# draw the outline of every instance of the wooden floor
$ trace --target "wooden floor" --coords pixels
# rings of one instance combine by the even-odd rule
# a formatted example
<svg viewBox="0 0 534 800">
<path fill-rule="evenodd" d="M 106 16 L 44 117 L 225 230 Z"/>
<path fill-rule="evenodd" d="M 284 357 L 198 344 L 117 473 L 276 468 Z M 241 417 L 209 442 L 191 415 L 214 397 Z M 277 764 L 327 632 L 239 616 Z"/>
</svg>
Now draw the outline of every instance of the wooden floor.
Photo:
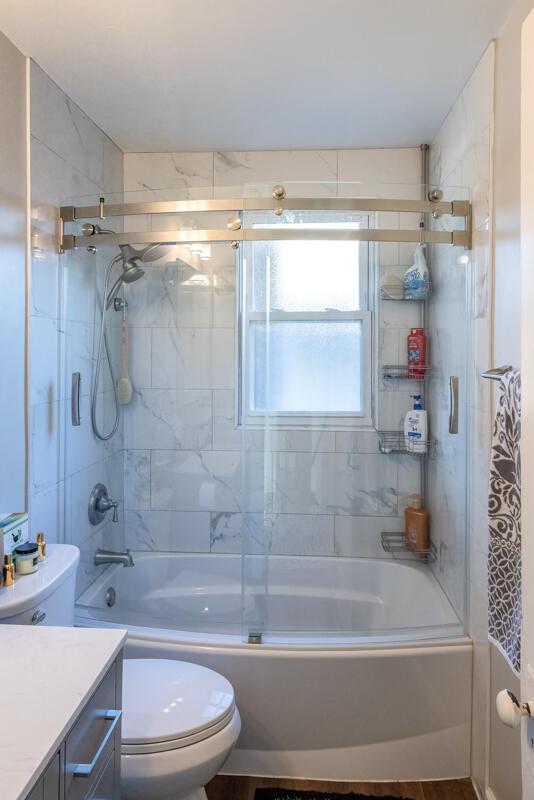
<svg viewBox="0 0 534 800">
<path fill-rule="evenodd" d="M 328 791 L 343 793 L 360 793 L 379 798 L 389 796 L 414 800 L 477 800 L 470 780 L 445 781 L 417 783 L 396 782 L 392 783 L 364 783 L 330 782 L 222 776 L 217 776 L 206 788 L 208 800 L 253 800 L 256 788 L 278 787 L 287 789 Z"/>
</svg>

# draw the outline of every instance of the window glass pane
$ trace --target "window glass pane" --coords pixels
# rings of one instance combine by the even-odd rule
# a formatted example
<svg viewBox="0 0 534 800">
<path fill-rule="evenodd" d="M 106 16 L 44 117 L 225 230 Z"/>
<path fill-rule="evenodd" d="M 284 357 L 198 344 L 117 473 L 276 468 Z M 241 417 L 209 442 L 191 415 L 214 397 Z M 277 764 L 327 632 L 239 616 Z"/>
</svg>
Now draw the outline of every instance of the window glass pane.
<svg viewBox="0 0 534 800">
<path fill-rule="evenodd" d="M 251 345 L 250 349 L 251 411 L 261 413 L 267 412 L 302 415 L 319 414 L 353 414 L 362 412 L 362 341 L 363 325 L 361 321 L 314 321 L 273 321 L 268 325 L 264 322 L 250 322 Z"/>
<path fill-rule="evenodd" d="M 360 289 L 360 242 L 328 241 L 276 241 L 256 242 L 252 244 L 252 307 L 254 311 L 277 310 L 293 312 L 336 310 L 343 311 L 359 310 L 361 306 Z M 294 229 L 326 228 L 335 229 L 360 228 L 360 222 L 345 222 L 291 223 L 282 227 Z M 261 227 L 281 227 L 270 225 L 261 225 Z M 271 280 L 267 286 L 267 275 Z"/>
</svg>

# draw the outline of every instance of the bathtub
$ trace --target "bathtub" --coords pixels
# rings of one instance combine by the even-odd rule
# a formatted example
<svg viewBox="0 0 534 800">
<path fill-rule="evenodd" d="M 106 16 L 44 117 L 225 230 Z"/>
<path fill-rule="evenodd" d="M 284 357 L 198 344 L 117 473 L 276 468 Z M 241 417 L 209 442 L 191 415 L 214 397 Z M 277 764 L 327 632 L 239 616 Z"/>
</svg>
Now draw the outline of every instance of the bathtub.
<svg viewBox="0 0 534 800">
<path fill-rule="evenodd" d="M 126 657 L 155 657 L 180 659 L 206 665 L 225 675 L 233 683 L 243 723 L 240 740 L 225 768 L 226 773 L 339 780 L 419 780 L 464 777 L 470 773 L 471 644 L 433 573 L 425 564 L 397 560 L 275 556 L 268 557 L 218 554 L 133 553 L 135 568 L 109 567 L 76 602 L 76 625 L 128 627 Z M 248 635 L 262 632 L 262 644 L 248 644 Z M 107 603 L 114 589 L 114 605 Z"/>
</svg>

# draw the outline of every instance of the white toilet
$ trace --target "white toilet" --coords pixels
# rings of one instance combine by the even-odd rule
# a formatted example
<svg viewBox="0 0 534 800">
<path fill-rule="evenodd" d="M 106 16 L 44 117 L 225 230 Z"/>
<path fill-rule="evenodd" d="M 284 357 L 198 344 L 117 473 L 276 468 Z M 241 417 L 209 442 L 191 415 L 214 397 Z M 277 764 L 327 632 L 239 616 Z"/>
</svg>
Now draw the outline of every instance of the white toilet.
<svg viewBox="0 0 534 800">
<path fill-rule="evenodd" d="M 186 662 L 158 659 L 126 659 L 123 670 L 122 781 L 122 800 L 206 800 L 205 786 L 219 771 L 235 745 L 241 726 L 239 713 L 235 704 L 233 688 L 226 678 L 207 668 Z"/>
<path fill-rule="evenodd" d="M 204 667 L 180 661 L 153 659 L 126 659 L 123 671 L 122 772 L 122 800 L 206 800 L 205 786 L 218 772 L 232 751 L 240 731 L 241 723 L 231 684 L 221 675 Z M 70 545 L 48 545 L 48 559 L 38 572 L 17 581 L 8 591 L 0 593 L 0 623 L 69 626 L 73 624 L 75 578 L 79 557 L 79 549 Z"/>
</svg>

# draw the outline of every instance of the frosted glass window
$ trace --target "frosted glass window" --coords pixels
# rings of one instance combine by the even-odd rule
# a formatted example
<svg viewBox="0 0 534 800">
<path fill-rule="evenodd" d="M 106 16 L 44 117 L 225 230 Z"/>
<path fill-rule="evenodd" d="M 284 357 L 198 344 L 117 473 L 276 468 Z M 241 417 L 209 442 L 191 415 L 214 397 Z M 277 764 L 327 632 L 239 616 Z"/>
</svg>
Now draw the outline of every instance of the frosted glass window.
<svg viewBox="0 0 534 800">
<path fill-rule="evenodd" d="M 278 321 L 267 324 L 263 322 L 251 322 L 251 389 L 252 409 L 255 413 L 338 415 L 362 412 L 362 321 Z"/>
<path fill-rule="evenodd" d="M 330 310 L 345 311 L 357 310 L 362 307 L 360 265 L 360 244 L 356 242 L 332 241 L 315 241 L 257 242 L 253 246 L 252 293 L 253 311 L 267 311 L 267 290 L 269 290 L 269 309 L 291 312 L 309 311 L 322 312 Z M 294 224 L 290 228 L 360 228 L 358 223 L 345 224 Z"/>
</svg>

